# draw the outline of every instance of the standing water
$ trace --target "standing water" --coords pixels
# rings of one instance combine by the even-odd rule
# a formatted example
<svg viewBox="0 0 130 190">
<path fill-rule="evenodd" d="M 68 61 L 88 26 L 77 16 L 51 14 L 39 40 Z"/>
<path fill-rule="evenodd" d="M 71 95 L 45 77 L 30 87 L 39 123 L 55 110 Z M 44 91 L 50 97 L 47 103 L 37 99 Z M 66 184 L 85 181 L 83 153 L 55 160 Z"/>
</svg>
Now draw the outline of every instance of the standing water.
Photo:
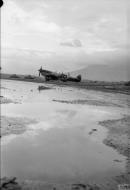
<svg viewBox="0 0 130 190">
<path fill-rule="evenodd" d="M 117 119 L 123 117 L 124 114 L 127 114 L 126 103 L 126 95 L 100 92 L 90 90 L 78 89 L 75 88 L 58 86 L 50 84 L 45 84 L 29 83 L 17 81 L 12 81 L 2 80 L 2 95 L 18 103 L 2 104 L 1 107 L 3 116 L 9 117 L 32 118 L 36 120 L 36 122 L 27 125 L 26 131 L 21 134 L 16 135 L 12 134 L 2 137 L 2 155 L 1 159 L 2 171 L 2 176 L 15 176 L 20 179 L 41 180 L 60 183 L 68 183 L 78 181 L 86 181 L 88 180 L 101 182 L 103 179 L 115 176 L 125 171 L 125 164 L 126 158 L 110 147 L 106 146 L 103 141 L 106 137 L 108 132 L 107 129 L 99 125 L 99 121 L 102 121 L 110 119 Z M 50 89 L 42 90 L 38 90 L 38 85 L 44 85 L 51 88 Z M 122 160 L 118 164 L 113 161 L 117 159 Z"/>
</svg>

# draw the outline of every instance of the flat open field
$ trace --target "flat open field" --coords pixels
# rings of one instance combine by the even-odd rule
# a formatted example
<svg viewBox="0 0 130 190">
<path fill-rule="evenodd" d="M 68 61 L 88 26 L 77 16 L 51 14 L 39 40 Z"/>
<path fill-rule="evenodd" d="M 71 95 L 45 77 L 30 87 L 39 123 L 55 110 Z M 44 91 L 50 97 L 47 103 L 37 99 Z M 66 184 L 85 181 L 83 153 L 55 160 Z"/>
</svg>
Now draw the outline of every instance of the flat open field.
<svg viewBox="0 0 130 190">
<path fill-rule="evenodd" d="M 22 79 L 18 80 L 2 80 L 1 85 L 1 154 L 2 152 L 1 163 L 2 168 L 1 170 L 2 184 L 8 181 L 8 185 L 12 185 L 9 179 L 12 176 L 19 178 L 17 186 L 23 190 L 53 190 L 51 189 L 62 190 L 82 189 L 91 190 L 113 190 L 118 189 L 119 184 L 129 183 L 129 179 L 130 175 L 129 171 L 130 151 L 129 146 L 130 106 L 130 101 L 128 93 L 111 92 L 107 92 L 103 90 L 87 89 L 85 86 L 80 88 L 80 84 L 70 84 L 64 83 L 64 85 L 59 82 L 53 83 L 47 83 L 43 81 L 32 82 L 28 83 Z M 3 178 L 5 176 L 8 178 Z"/>
<path fill-rule="evenodd" d="M 96 81 L 84 80 L 81 82 L 71 82 L 53 81 L 47 81 L 46 83 L 51 84 L 56 84 L 62 86 L 68 86 L 73 87 L 86 89 L 97 90 L 101 91 L 117 93 L 130 94 L 130 84 L 127 82 L 114 82 Z M 44 82 L 45 83 L 45 81 L 43 77 L 33 76 L 32 75 L 33 79 L 28 79 L 27 75 L 17 75 L 13 77 L 13 75 L 9 74 L 1 74 L 1 79 L 13 80 L 22 81 L 31 82 L 40 83 Z"/>
</svg>

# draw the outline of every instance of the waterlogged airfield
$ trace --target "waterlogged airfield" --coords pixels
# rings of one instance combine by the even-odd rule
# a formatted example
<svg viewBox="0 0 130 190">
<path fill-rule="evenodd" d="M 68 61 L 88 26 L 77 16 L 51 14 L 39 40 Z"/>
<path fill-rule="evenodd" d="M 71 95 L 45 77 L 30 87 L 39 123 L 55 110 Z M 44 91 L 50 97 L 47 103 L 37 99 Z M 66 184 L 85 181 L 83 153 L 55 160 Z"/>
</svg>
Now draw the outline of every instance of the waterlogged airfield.
<svg viewBox="0 0 130 190">
<path fill-rule="evenodd" d="M 106 128 L 99 125 L 99 121 L 102 121 L 110 119 L 118 119 L 128 114 L 127 101 L 127 95 L 121 94 L 115 94 L 69 87 L 65 87 L 48 84 L 27 83 L 26 82 L 2 80 L 2 95 L 14 101 L 9 104 L 2 104 L 1 106 L 2 116 L 11 117 L 30 118 L 37 121 L 28 125 L 27 126 L 26 131 L 20 134 L 11 134 L 2 137 L 1 144 L 1 155 L 2 176 L 15 176 L 20 179 L 41 180 L 50 182 L 61 183 L 83 182 L 90 181 L 101 183 L 106 180 L 111 180 L 113 176 L 120 175 L 121 172 L 125 172 L 126 161 L 126 157 L 120 154 L 112 148 L 104 144 L 103 141 L 107 136 L 108 131 Z M 38 90 L 39 85 L 43 85 L 52 88 L 45 90 Z M 113 162 L 119 158 L 120 162 Z"/>
</svg>

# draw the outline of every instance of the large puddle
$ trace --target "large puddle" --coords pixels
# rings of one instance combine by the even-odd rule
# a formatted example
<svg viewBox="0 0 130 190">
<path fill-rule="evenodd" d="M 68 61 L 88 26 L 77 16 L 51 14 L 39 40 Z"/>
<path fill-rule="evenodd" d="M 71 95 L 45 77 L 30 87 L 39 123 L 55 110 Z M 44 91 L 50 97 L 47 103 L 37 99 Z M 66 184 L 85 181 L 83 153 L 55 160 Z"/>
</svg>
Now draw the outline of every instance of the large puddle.
<svg viewBox="0 0 130 190">
<path fill-rule="evenodd" d="M 3 115 L 15 117 L 27 117 L 36 119 L 39 123 L 29 125 L 26 132 L 20 135 L 11 135 L 2 137 L 2 157 L 1 155 L 2 176 L 16 176 L 21 179 L 35 179 L 53 182 L 67 182 L 93 180 L 91 181 L 101 180 L 106 177 L 117 175 L 121 172 L 125 171 L 125 157 L 117 153 L 116 151 L 102 143 L 107 134 L 107 130 L 98 124 L 98 122 L 108 119 L 116 119 L 121 117 L 127 113 L 126 95 L 83 90 L 79 89 L 49 85 L 45 84 L 45 86 L 53 87 L 52 89 L 39 91 L 38 86 L 43 84 L 28 83 L 24 82 L 9 81 L 3 80 L 2 85 L 5 89 L 2 88 L 2 94 L 8 98 L 12 99 L 18 103 L 5 104 L 1 106 Z M 87 100 L 87 103 L 83 104 L 70 103 L 62 103 L 63 99 L 64 101 L 83 100 Z M 96 105 L 91 105 L 91 101 L 102 102 L 102 106 Z M 121 160 L 121 162 L 113 162 L 117 159 Z M 92 133 L 90 132 L 94 129 L 97 129 Z M 59 102 L 52 100 L 60 100 Z"/>
</svg>

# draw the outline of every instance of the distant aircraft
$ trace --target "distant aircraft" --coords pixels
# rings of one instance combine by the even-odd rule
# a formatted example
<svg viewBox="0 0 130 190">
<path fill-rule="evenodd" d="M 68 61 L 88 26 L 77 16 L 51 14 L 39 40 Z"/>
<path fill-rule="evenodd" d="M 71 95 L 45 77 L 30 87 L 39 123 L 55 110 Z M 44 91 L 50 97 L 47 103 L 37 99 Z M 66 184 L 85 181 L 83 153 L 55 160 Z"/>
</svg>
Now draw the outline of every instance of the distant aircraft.
<svg viewBox="0 0 130 190">
<path fill-rule="evenodd" d="M 68 75 L 67 74 L 54 72 L 47 70 L 42 69 L 42 67 L 38 70 L 39 74 L 39 78 L 41 75 L 44 76 L 46 81 L 53 80 L 59 80 L 64 82 L 69 81 L 80 82 L 81 80 L 81 75 L 79 75 L 76 77 L 72 77 Z"/>
</svg>

